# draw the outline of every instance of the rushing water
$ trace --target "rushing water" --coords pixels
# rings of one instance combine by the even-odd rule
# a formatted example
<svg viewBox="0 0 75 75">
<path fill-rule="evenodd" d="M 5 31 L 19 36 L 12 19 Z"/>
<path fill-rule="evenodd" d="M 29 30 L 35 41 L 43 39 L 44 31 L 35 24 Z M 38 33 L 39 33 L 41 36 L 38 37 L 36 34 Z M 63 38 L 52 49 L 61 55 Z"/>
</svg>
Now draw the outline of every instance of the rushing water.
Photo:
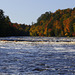
<svg viewBox="0 0 75 75">
<path fill-rule="evenodd" d="M 10 37 L 5 38 L 0 38 L 0 40 L 11 40 L 9 41 L 0 41 L 0 75 L 75 75 L 75 42 L 75 38 L 58 38 L 42 37 L 35 37 L 37 38 L 31 37 L 16 37 L 18 38 L 14 37 Z M 62 41 L 66 41 L 67 39 L 67 43 L 59 42 Z M 13 41 L 13 40 L 17 40 L 18 41 Z M 70 43 L 73 42 L 74 42 L 74 43 Z M 54 43 L 51 43 L 52 42 Z"/>
</svg>

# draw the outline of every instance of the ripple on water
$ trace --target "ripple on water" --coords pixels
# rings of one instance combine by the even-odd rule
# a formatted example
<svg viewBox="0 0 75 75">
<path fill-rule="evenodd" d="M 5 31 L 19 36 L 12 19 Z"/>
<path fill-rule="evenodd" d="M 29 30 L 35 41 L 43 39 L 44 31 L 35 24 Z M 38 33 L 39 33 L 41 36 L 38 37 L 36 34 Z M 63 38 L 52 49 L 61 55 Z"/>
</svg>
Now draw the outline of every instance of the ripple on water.
<svg viewBox="0 0 75 75">
<path fill-rule="evenodd" d="M 0 74 L 3 73 L 1 74 L 10 75 L 25 75 L 23 74 L 28 75 L 50 75 L 48 74 L 53 75 L 74 75 L 75 73 L 75 47 L 74 43 L 73 45 L 66 44 L 68 45 L 64 44 L 66 45 L 62 44 L 51 44 L 47 42 L 45 43 L 46 42 L 42 43 L 34 43 L 32 42 L 28 43 L 24 42 L 26 43 L 22 42 L 4 42 L 6 43 L 0 42 Z"/>
</svg>

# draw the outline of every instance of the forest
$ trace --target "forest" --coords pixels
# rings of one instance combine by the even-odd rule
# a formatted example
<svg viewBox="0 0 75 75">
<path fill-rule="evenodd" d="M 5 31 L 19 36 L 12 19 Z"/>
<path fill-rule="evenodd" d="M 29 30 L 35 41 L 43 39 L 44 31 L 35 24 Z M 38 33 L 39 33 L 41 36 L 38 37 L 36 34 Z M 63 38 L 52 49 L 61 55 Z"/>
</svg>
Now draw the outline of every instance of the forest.
<svg viewBox="0 0 75 75">
<path fill-rule="evenodd" d="M 48 11 L 50 12 L 46 12 L 43 14 L 38 18 L 36 23 L 32 23 L 32 25 L 20 24 L 16 23 L 12 23 L 9 17 L 9 16 L 4 15 L 4 12 L 1 8 L 0 11 L 0 37 L 9 36 L 40 36 L 55 37 L 75 37 L 75 8 L 72 9 L 68 8 L 66 9 L 59 10 L 61 9 L 59 9 L 54 12 Z"/>
<path fill-rule="evenodd" d="M 22 24 L 14 23 L 11 22 L 9 16 L 4 15 L 4 11 L 0 9 L 0 37 L 13 36 L 29 36 L 30 35 L 29 31 L 31 26 L 29 25 Z"/>
</svg>

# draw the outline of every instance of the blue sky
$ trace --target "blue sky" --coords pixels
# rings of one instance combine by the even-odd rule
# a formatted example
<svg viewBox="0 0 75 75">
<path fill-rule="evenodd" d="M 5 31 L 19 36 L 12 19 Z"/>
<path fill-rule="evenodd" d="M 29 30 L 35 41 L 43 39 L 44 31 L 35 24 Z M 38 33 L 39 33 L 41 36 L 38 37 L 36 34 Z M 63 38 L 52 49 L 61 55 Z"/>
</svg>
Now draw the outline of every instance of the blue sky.
<svg viewBox="0 0 75 75">
<path fill-rule="evenodd" d="M 31 24 L 33 21 L 35 23 L 37 21 L 38 17 L 42 16 L 40 15 L 48 11 L 54 12 L 58 9 L 59 9 L 74 8 L 75 6 L 75 0 L 0 0 L 0 9 L 2 9 L 5 13 L 4 14 L 9 16 L 11 20 L 11 22 L 15 23 L 15 22 L 23 24 L 25 23 L 26 24 Z"/>
</svg>

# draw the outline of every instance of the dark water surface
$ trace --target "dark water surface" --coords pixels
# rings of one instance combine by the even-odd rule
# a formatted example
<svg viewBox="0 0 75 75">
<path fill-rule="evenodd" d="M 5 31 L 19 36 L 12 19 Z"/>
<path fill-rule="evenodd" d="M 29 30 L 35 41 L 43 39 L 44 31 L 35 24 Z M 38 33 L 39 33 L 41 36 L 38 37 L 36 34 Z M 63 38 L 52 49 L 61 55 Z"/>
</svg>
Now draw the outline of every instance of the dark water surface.
<svg viewBox="0 0 75 75">
<path fill-rule="evenodd" d="M 64 44 L 63 42 L 63 45 L 61 41 L 61 43 L 55 43 L 57 42 L 52 43 L 48 42 L 49 41 L 45 42 L 30 42 L 32 41 L 28 42 L 20 41 L 17 42 L 13 41 L 0 41 L 0 75 L 75 75 L 75 44 Z M 45 40 L 47 39 L 42 39 Z"/>
</svg>

